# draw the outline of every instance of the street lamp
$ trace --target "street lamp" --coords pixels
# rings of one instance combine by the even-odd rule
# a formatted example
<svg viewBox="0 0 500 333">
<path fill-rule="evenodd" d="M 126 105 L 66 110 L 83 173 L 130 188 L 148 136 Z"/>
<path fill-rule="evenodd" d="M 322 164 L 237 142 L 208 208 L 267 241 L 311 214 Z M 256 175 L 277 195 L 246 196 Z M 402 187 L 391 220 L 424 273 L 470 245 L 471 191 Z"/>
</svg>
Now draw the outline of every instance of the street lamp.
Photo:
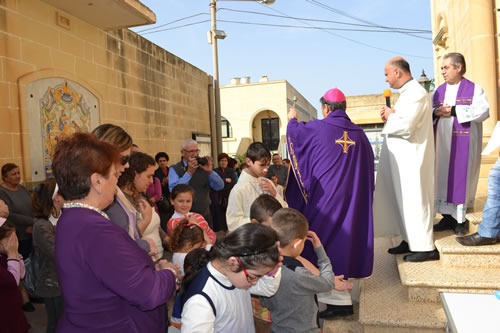
<svg viewBox="0 0 500 333">
<path fill-rule="evenodd" d="M 213 61 L 213 68 L 214 74 L 213 79 L 215 110 L 215 125 L 216 143 L 212 142 L 212 150 L 216 158 L 222 151 L 221 120 L 220 94 L 219 83 L 218 53 L 217 40 L 226 38 L 227 36 L 225 32 L 216 28 L 216 3 L 220 1 L 248 1 L 257 2 L 268 5 L 274 4 L 275 0 L 210 0 L 211 16 L 211 29 L 209 32 L 209 41 L 212 45 Z"/>
<path fill-rule="evenodd" d="M 425 71 L 423 70 L 422 69 L 422 74 L 419 79 L 418 81 L 422 86 L 425 90 L 429 92 L 431 83 L 431 80 L 425 75 Z"/>
</svg>

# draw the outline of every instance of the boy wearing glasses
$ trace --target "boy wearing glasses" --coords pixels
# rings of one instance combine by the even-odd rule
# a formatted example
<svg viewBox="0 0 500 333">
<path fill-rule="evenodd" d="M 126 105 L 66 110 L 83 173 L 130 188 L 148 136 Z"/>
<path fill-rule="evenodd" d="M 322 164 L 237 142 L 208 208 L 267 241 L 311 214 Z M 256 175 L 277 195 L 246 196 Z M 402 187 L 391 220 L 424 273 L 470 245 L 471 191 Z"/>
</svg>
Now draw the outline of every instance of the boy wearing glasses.
<svg viewBox="0 0 500 333">
<path fill-rule="evenodd" d="M 299 332 L 320 332 L 318 313 L 317 293 L 328 292 L 333 289 L 342 290 L 352 289 L 352 283 L 347 283 L 342 281 L 343 276 L 335 277 L 331 264 L 318 236 L 313 231 L 309 231 L 307 219 L 298 211 L 290 208 L 282 208 L 273 215 L 271 226 L 278 234 L 279 250 L 283 258 L 282 274 L 279 288 L 276 294 L 270 297 L 260 297 L 261 304 L 271 310 L 272 332 L 283 332 L 293 330 Z M 318 258 L 319 270 L 308 261 L 300 257 L 306 240 L 311 241 Z"/>
</svg>

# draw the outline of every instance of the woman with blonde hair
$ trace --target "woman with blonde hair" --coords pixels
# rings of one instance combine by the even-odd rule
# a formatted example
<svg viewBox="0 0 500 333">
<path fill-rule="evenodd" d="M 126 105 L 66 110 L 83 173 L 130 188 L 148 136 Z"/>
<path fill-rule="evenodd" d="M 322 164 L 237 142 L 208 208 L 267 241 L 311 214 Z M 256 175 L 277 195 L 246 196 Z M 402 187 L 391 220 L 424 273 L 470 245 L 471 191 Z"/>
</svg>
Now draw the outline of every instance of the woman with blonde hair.
<svg viewBox="0 0 500 333">
<path fill-rule="evenodd" d="M 137 220 L 136 210 L 123 193 L 118 187 L 113 202 L 104 210 L 110 217 L 112 221 L 123 229 L 129 234 L 131 238 L 135 240 L 139 246 L 152 256 L 157 255 L 158 249 L 153 239 L 141 237 L 137 228 L 142 228 L 150 223 L 152 216 L 152 210 L 149 204 L 145 201 L 140 201 L 138 210 L 141 214 L 141 219 Z M 133 143 L 131 136 L 125 130 L 119 126 L 111 124 L 102 124 L 94 129 L 92 133 L 99 139 L 103 141 L 111 144 L 117 148 L 120 152 L 121 158 L 121 166 L 118 168 L 119 176 L 129 167 L 129 160 Z"/>
</svg>

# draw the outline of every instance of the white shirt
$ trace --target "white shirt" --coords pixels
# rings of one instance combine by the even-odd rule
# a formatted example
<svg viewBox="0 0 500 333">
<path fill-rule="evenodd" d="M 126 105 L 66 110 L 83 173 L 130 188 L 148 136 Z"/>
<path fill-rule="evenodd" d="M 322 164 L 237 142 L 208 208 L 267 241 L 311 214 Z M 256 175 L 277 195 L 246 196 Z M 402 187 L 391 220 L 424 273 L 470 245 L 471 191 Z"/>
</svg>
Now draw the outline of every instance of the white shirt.
<svg viewBox="0 0 500 333">
<path fill-rule="evenodd" d="M 278 271 L 275 278 L 265 276 L 259 279 L 258 283 L 247 290 L 235 288 L 227 277 L 216 269 L 209 263 L 207 267 L 212 277 L 207 279 L 202 290 L 211 300 L 216 311 L 216 315 L 209 301 L 203 296 L 199 294 L 195 295 L 188 299 L 183 308 L 182 315 L 182 323 L 181 332 L 187 332 L 191 333 L 200 332 L 224 332 L 247 333 L 254 333 L 255 331 L 251 301 L 251 294 L 266 296 L 271 296 L 275 294 L 279 287 L 279 283 L 281 279 L 281 267 Z"/>
<path fill-rule="evenodd" d="M 226 215 L 228 230 L 232 231 L 244 224 L 250 222 L 250 208 L 254 200 L 261 194 L 270 194 L 261 189 L 258 183 L 262 180 L 267 181 L 276 189 L 272 181 L 264 177 L 257 178 L 252 176 L 245 170 L 243 170 L 238 181 L 231 191 L 229 197 Z M 288 207 L 287 203 L 284 200 L 278 193 L 275 198 L 280 202 L 283 207 Z"/>
</svg>

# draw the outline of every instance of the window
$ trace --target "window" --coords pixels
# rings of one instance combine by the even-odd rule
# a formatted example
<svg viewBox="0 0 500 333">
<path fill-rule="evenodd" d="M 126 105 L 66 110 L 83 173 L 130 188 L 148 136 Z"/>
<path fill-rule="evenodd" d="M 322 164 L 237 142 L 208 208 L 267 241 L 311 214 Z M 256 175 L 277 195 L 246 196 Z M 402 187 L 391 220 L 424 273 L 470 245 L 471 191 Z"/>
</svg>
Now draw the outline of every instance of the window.
<svg viewBox="0 0 500 333">
<path fill-rule="evenodd" d="M 261 120 L 262 128 L 262 140 L 264 145 L 270 150 L 277 150 L 279 146 L 280 139 L 279 128 L 279 118 L 270 118 Z"/>
<path fill-rule="evenodd" d="M 228 120 L 223 117 L 222 116 L 221 125 L 221 133 L 222 138 L 231 138 L 232 136 L 232 128 Z"/>
</svg>

